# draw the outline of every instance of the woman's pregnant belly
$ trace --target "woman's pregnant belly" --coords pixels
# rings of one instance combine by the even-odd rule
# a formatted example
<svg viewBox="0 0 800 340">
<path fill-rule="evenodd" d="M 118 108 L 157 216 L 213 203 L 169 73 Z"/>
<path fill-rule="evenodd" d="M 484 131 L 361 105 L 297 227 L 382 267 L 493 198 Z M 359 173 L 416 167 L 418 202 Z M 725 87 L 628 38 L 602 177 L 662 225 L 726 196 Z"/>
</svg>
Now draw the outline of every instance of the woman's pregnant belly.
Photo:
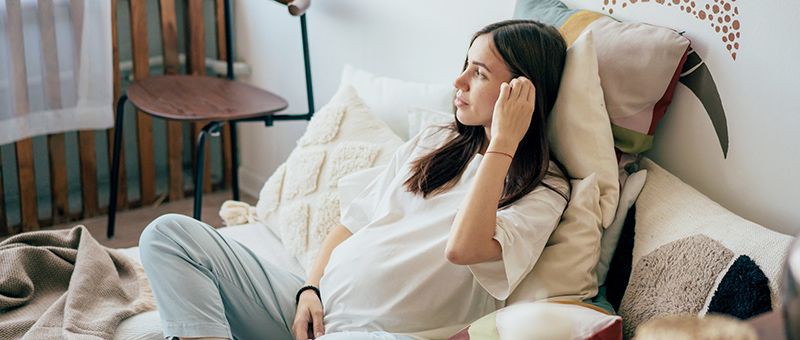
<svg viewBox="0 0 800 340">
<path fill-rule="evenodd" d="M 396 333 L 410 333 L 470 322 L 496 309 L 496 302 L 477 282 L 467 267 L 453 264 L 446 260 L 444 252 L 448 233 L 424 228 L 415 231 L 413 226 L 388 225 L 376 228 L 367 228 L 356 233 L 334 249 L 320 283 L 325 319 L 326 332 L 351 331 L 386 331 Z"/>
</svg>

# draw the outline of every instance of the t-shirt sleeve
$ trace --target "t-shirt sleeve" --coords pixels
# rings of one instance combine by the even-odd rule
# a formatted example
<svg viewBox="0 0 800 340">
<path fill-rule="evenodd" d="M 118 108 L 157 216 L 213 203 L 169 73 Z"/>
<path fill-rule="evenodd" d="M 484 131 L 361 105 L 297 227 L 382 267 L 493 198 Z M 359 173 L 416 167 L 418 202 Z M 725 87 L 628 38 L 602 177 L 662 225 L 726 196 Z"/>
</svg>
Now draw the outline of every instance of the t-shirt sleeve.
<svg viewBox="0 0 800 340">
<path fill-rule="evenodd" d="M 497 300 L 506 300 L 511 293 L 531 270 L 541 254 L 549 237 L 559 222 L 567 202 L 560 194 L 541 185 L 513 204 L 497 212 L 496 229 L 493 238 L 498 241 L 502 249 L 502 259 L 470 265 L 469 268 L 480 285 Z"/>
<path fill-rule="evenodd" d="M 375 210 L 394 178 L 407 163 L 419 142 L 430 134 L 430 130 L 423 130 L 399 147 L 394 153 L 388 164 L 357 171 L 342 177 L 337 184 L 340 207 L 340 222 L 349 230 L 354 233 L 366 226 L 372 219 Z"/>
<path fill-rule="evenodd" d="M 340 223 L 352 233 L 356 232 L 362 228 L 369 222 L 377 204 L 379 198 L 383 191 L 380 187 L 383 183 L 383 178 L 390 176 L 389 165 L 384 165 L 370 168 L 349 174 L 341 178 L 338 183 L 338 191 L 340 206 Z"/>
</svg>

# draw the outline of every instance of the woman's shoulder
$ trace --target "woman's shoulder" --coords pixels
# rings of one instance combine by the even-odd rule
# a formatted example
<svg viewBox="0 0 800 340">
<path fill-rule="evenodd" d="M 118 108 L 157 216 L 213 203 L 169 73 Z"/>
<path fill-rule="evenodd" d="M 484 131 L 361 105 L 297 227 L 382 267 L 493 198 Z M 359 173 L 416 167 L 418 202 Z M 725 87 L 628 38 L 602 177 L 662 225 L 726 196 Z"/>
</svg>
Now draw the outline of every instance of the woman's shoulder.
<svg viewBox="0 0 800 340">
<path fill-rule="evenodd" d="M 571 187 L 567 175 L 562 170 L 560 166 L 554 161 L 550 159 L 547 171 L 540 185 L 550 190 L 554 191 L 568 201 L 571 193 Z"/>
</svg>

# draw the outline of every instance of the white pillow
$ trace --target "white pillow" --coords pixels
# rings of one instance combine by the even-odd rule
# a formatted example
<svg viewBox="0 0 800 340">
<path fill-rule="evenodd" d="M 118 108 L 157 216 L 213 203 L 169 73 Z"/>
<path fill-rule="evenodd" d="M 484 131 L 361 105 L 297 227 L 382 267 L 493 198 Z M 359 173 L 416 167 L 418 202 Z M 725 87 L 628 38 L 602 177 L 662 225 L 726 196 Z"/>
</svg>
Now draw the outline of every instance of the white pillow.
<svg viewBox="0 0 800 340">
<path fill-rule="evenodd" d="M 568 50 L 558 96 L 548 123 L 548 130 L 551 149 L 557 158 L 565 167 L 570 178 L 584 178 L 596 172 L 601 197 L 602 225 L 608 228 L 615 215 L 619 198 L 619 176 L 613 137 L 609 118 L 606 109 L 598 71 L 598 64 L 591 30 L 579 36 Z"/>
<path fill-rule="evenodd" d="M 433 125 L 437 125 L 448 124 L 454 121 L 454 113 L 450 112 L 450 113 L 424 108 L 414 107 L 408 109 L 408 134 L 410 137 L 414 136 L 427 127 Z"/>
<path fill-rule="evenodd" d="M 425 108 L 439 111 L 452 112 L 455 89 L 451 84 L 430 84 L 400 80 L 393 78 L 379 76 L 346 64 L 343 71 L 340 83 L 340 88 L 346 85 L 352 85 L 359 95 L 368 106 L 373 109 L 377 116 L 385 122 L 398 135 L 404 140 L 414 135 L 408 135 L 409 127 L 407 117 L 408 108 Z"/>
<path fill-rule="evenodd" d="M 620 237 L 624 223 L 628 215 L 628 212 L 635 202 L 643 188 L 646 181 L 647 174 L 647 170 L 641 170 L 628 176 L 622 190 L 618 207 L 614 220 L 611 225 L 606 228 L 602 235 L 601 244 L 600 256 L 596 271 L 599 285 L 602 286 L 605 282 L 609 267 Z"/>
<path fill-rule="evenodd" d="M 531 302 L 502 308 L 496 312 L 496 327 L 500 340 L 537 339 L 613 339 L 619 337 L 621 320 L 619 316 L 605 314 L 584 305 L 540 302 Z"/>
<path fill-rule="evenodd" d="M 372 111 L 360 98 L 352 86 L 343 86 L 324 107 L 314 114 L 305 132 L 285 163 L 279 166 L 262 188 L 256 208 L 256 219 L 272 229 L 284 245 L 298 260 L 305 270 L 309 269 L 322 242 L 330 229 L 341 221 L 337 185 L 340 178 L 355 171 L 388 163 L 396 149 L 402 144 L 402 140 L 382 121 Z"/>
</svg>

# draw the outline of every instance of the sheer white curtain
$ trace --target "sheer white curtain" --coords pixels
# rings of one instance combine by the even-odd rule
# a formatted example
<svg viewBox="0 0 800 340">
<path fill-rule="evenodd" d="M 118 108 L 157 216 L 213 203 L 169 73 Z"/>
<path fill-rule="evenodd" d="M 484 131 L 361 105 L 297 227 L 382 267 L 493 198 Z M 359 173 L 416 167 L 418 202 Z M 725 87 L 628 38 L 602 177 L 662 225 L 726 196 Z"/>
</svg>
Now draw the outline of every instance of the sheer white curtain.
<svg viewBox="0 0 800 340">
<path fill-rule="evenodd" d="M 0 0 L 0 145 L 37 135 L 84 129 L 103 129 L 113 126 L 113 107 L 112 50 L 110 0 Z"/>
</svg>

